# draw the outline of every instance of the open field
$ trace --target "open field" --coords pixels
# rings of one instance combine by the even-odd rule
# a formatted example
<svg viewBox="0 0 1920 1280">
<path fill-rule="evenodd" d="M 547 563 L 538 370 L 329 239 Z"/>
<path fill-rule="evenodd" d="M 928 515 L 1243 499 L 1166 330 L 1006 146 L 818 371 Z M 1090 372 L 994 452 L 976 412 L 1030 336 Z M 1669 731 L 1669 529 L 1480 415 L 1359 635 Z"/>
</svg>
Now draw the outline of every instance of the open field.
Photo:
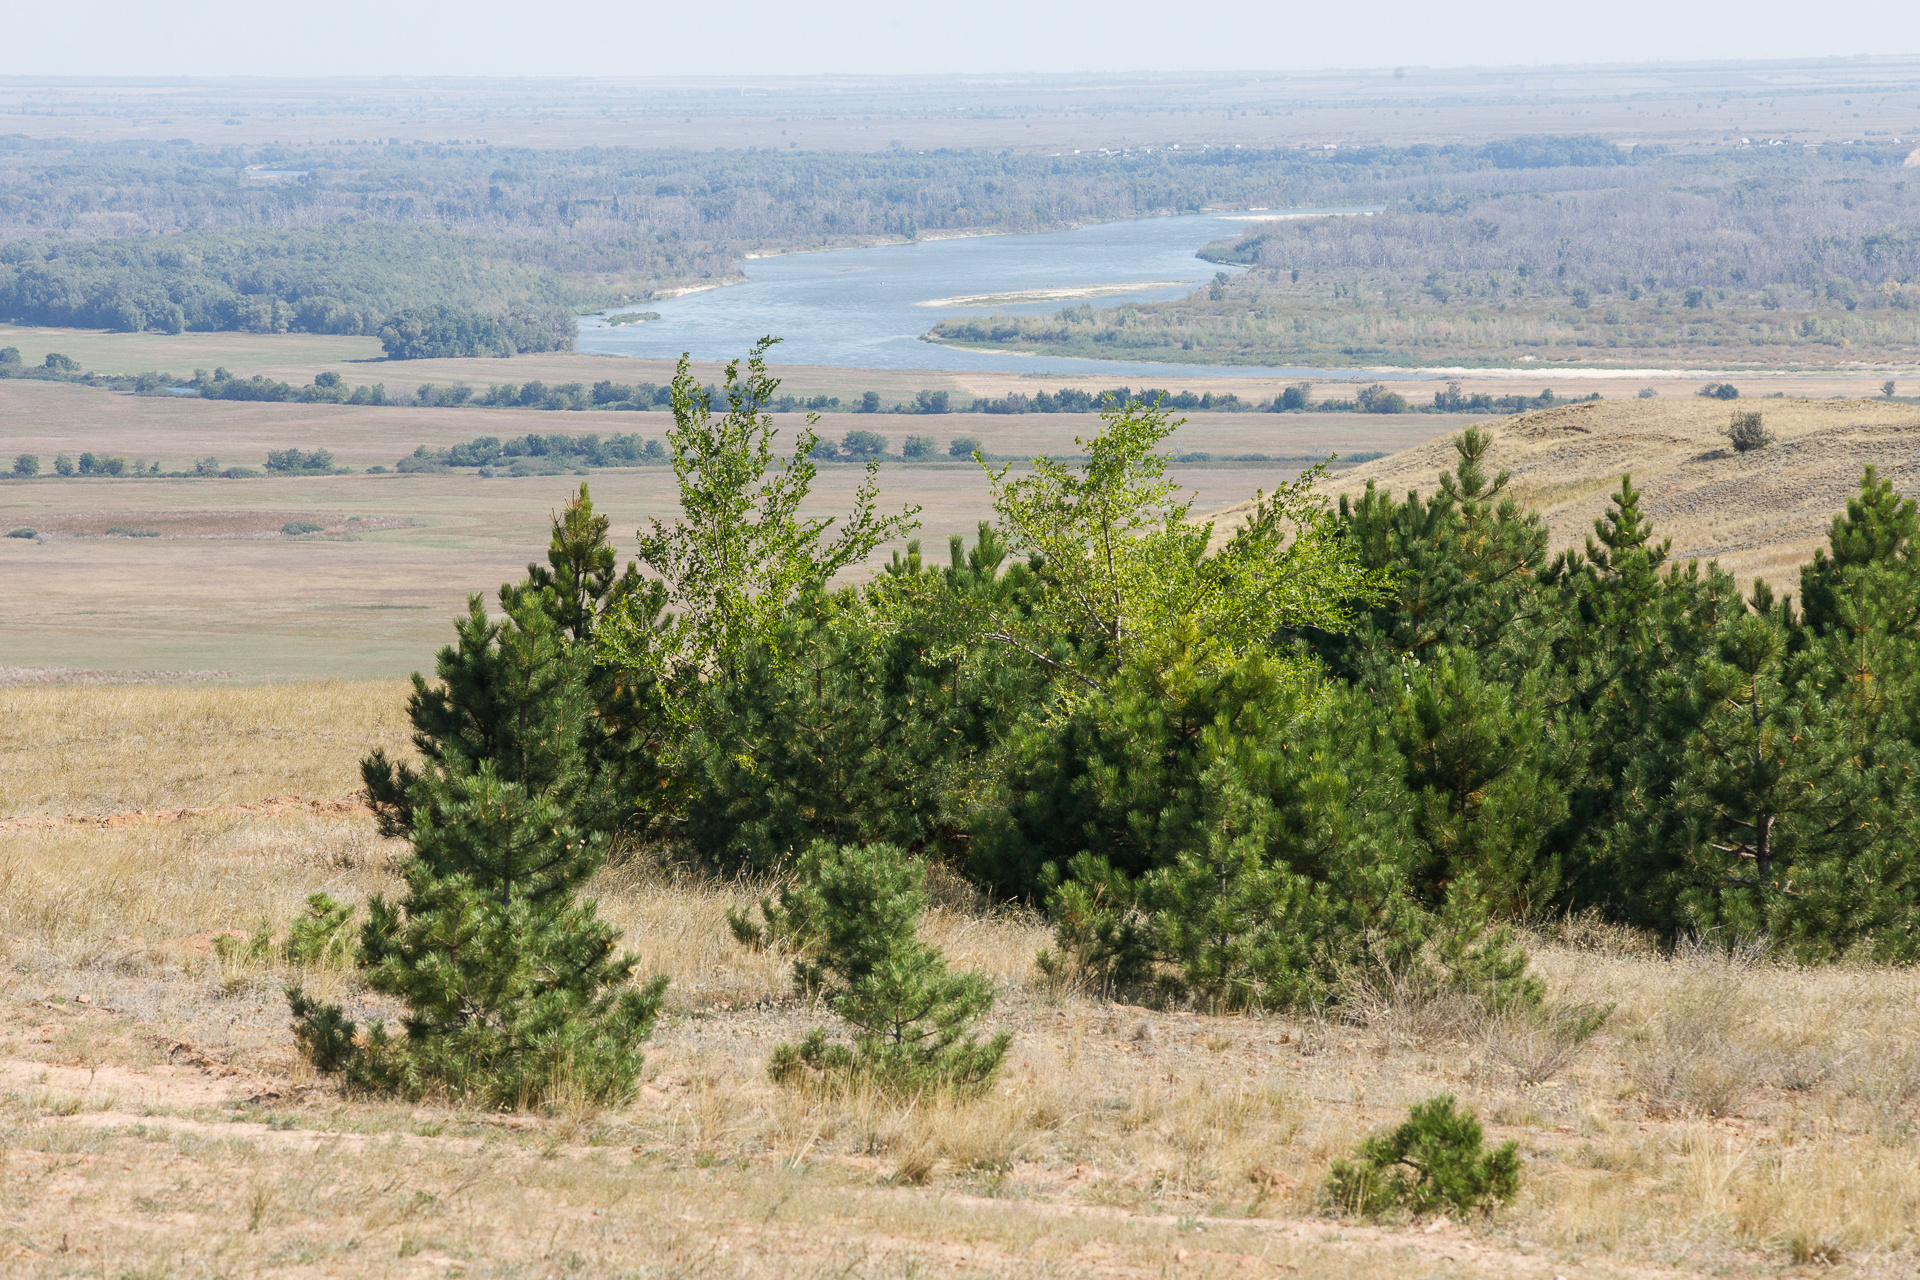
<svg viewBox="0 0 1920 1280">
<path fill-rule="evenodd" d="M 8 608 L 0 618 L 0 665 L 228 671 L 251 676 L 397 676 L 428 667 L 470 592 L 491 593 L 545 551 L 550 515 L 585 478 L 625 552 L 642 521 L 672 513 L 676 497 L 670 468 L 597 469 L 588 475 L 485 479 L 472 475 L 364 475 L 238 479 L 0 479 L 0 532 L 24 527 L 54 535 L 45 542 L 0 537 L 0 575 L 8 585 Z M 220 402 L 125 395 L 71 385 L 0 380 L 0 461 L 34 452 L 49 471 L 54 453 L 88 450 L 160 460 L 172 471 L 205 456 L 258 468 L 270 448 L 328 449 L 354 469 L 393 463 L 421 444 L 441 447 L 482 435 L 623 430 L 662 435 L 671 419 L 664 413 L 559 413 L 528 410 L 424 409 Z M 1198 414 L 1176 439 L 1185 450 L 1305 457 L 1398 450 L 1446 427 L 1441 418 L 1344 415 Z M 948 415 L 932 418 L 831 414 L 819 426 L 832 439 L 856 427 L 882 430 L 897 448 L 908 431 L 977 436 L 992 454 L 1064 452 L 1098 425 L 1091 415 Z M 888 465 L 882 476 L 885 502 L 921 504 L 922 536 L 938 555 L 950 533 L 970 534 L 989 513 L 989 486 L 976 466 L 958 462 L 926 466 Z M 1297 473 L 1297 462 L 1180 467 L 1202 510 L 1228 504 Z M 810 509 L 826 515 L 844 510 L 863 472 L 850 464 L 823 466 Z M 279 532 L 294 520 L 321 524 L 322 532 L 295 539 Z M 159 536 L 108 535 L 111 528 Z"/>
<path fill-rule="evenodd" d="M 638 1098 L 613 1109 L 499 1116 L 444 1103 L 404 1105 L 348 1099 L 297 1061 L 280 986 L 297 978 L 364 1013 L 385 1011 L 341 973 L 221 956 L 214 937 L 285 925 L 314 889 L 357 901 L 397 883 L 369 815 L 336 807 L 361 752 L 403 740 L 399 685 L 331 683 L 260 688 L 0 690 L 0 1147 L 6 1195 L 0 1266 L 8 1275 L 796 1275 L 1576 1277 L 1912 1275 L 1920 1229 L 1920 1058 L 1909 1016 L 1920 989 L 1910 971 L 1790 968 L 1690 951 L 1662 959 L 1631 936 L 1573 921 L 1533 948 L 1554 999 L 1616 1003 L 1605 1028 L 1558 1066 L 1503 1026 L 1392 998 L 1357 1002 L 1350 1020 L 1224 1017 L 1116 1006 L 1041 982 L 1030 961 L 1046 934 L 1031 918 L 946 890 L 924 928 L 958 965 L 985 970 L 1002 990 L 993 1024 L 1016 1035 L 1009 1070 L 986 1098 L 815 1097 L 775 1089 L 764 1075 L 767 1052 L 819 1018 L 793 997 L 779 958 L 736 948 L 721 916 L 753 886 L 718 885 L 634 860 L 604 871 L 594 889 L 646 969 L 674 979 Z M 1317 1198 L 1330 1161 L 1428 1095 L 1452 1092 L 1523 1153 L 1522 1198 L 1485 1220 L 1367 1226 L 1329 1218 Z"/>
<path fill-rule="evenodd" d="M 74 479 L 0 480 L 0 527 L 44 530 L 52 540 L 0 539 L 0 569 L 13 591 L 0 626 L 0 661 L 11 665 L 230 671 L 252 676 L 397 676 L 428 665 L 469 592 L 490 592 L 544 549 L 548 519 L 579 478 L 361 474 L 323 477 L 188 480 Z M 1492 422 L 1498 463 L 1516 472 L 1516 496 L 1543 509 L 1560 545 L 1579 546 L 1622 470 L 1631 469 L 1676 557 L 1716 558 L 1744 579 L 1758 573 L 1785 589 L 1870 460 L 1909 492 L 1920 486 L 1913 471 L 1920 410 L 1910 403 L 1741 399 L 1736 407 L 1762 410 L 1780 442 L 1754 455 L 1734 455 L 1720 435 L 1733 405 L 1688 396 L 1605 401 Z M 160 460 L 173 470 L 207 455 L 257 468 L 270 448 L 326 448 L 355 470 L 482 435 L 625 430 L 663 434 L 668 415 L 258 404 L 131 396 L 69 385 L 0 380 L 0 457 L 92 450 Z M 1336 493 L 1376 476 L 1395 489 L 1430 488 L 1467 416 L 1195 413 L 1174 439 L 1178 450 L 1294 459 L 1371 452 L 1391 454 L 1337 478 Z M 1065 453 L 1098 425 L 1091 415 L 826 415 L 819 430 L 832 439 L 853 428 L 880 430 L 896 449 L 907 433 L 978 437 L 991 454 Z M 884 469 L 884 501 L 921 504 L 922 538 L 934 551 L 990 514 L 985 478 L 964 462 Z M 669 469 L 599 469 L 585 476 L 623 544 L 645 519 L 671 513 L 674 496 Z M 1297 472 L 1298 462 L 1176 466 L 1201 511 L 1225 508 Z M 812 508 L 826 515 L 843 508 L 861 472 L 848 465 L 823 466 Z M 322 524 L 321 533 L 290 539 L 279 530 L 296 519 Z M 157 537 L 108 536 L 109 528 L 157 533 Z"/>
</svg>

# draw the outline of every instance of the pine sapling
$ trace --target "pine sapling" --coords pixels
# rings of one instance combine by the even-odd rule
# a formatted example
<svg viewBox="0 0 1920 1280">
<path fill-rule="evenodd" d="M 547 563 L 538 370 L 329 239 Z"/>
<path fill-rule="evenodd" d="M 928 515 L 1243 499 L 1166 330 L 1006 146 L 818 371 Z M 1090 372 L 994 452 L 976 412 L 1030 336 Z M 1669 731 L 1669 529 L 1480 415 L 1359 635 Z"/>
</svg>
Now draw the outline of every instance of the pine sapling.
<svg viewBox="0 0 1920 1280">
<path fill-rule="evenodd" d="M 283 952 L 286 961 L 293 965 L 345 964 L 352 955 L 353 940 L 350 925 L 355 911 L 352 905 L 337 902 L 324 892 L 309 895 L 307 911 L 292 923 Z"/>
<path fill-rule="evenodd" d="M 469 777 L 450 779 L 434 808 L 414 813 L 414 852 L 401 869 L 409 893 L 401 903 L 374 897 L 361 933 L 359 962 L 368 987 L 408 1004 L 399 1038 L 377 1022 L 363 1033 L 336 1007 L 312 1001 L 298 986 L 288 989 L 298 1042 L 318 1069 L 343 1073 L 351 1087 L 412 1097 L 436 1091 L 498 1107 L 535 1106 L 564 1092 L 594 1102 L 616 1101 L 630 1092 L 643 1060 L 637 1046 L 649 1036 L 667 979 L 634 985 L 635 956 L 615 953 L 616 930 L 597 918 L 594 901 L 579 901 L 576 890 L 601 863 L 605 841 L 572 828 L 558 805 L 500 777 L 489 761 Z"/>
<path fill-rule="evenodd" d="M 817 1028 L 798 1045 L 777 1046 L 769 1066 L 772 1076 L 785 1084 L 820 1076 L 844 1082 L 860 1077 L 899 1091 L 940 1085 L 968 1089 L 986 1086 L 997 1072 L 1012 1037 L 1002 1032 L 982 1044 L 972 1032 L 973 1024 L 993 1007 L 994 990 L 983 974 L 951 974 L 940 951 L 919 941 L 916 929 L 927 902 L 923 871 L 894 845 L 834 846 L 822 842 L 810 849 L 803 863 L 804 879 L 788 901 L 782 919 L 811 921 L 818 944 L 794 962 L 794 986 L 804 996 L 821 995 L 854 1032 L 852 1045 L 828 1042 L 826 1030 Z"/>
<path fill-rule="evenodd" d="M 1417 1216 L 1448 1208 L 1461 1215 L 1510 1202 L 1519 1190 L 1520 1165 L 1516 1143 L 1509 1141 L 1490 1153 L 1484 1148 L 1482 1127 L 1472 1114 L 1456 1111 L 1453 1097 L 1445 1094 L 1413 1107 L 1408 1120 L 1387 1136 L 1366 1140 L 1350 1159 L 1333 1162 L 1326 1197 L 1341 1211 L 1374 1218 L 1402 1209 Z"/>
</svg>

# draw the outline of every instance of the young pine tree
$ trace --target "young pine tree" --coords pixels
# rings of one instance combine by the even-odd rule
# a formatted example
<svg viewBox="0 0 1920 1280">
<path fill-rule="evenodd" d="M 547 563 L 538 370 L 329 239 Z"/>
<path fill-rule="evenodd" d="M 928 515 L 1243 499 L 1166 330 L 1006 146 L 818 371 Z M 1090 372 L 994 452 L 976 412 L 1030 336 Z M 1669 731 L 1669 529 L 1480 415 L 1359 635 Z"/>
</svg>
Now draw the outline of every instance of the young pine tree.
<svg viewBox="0 0 1920 1280">
<path fill-rule="evenodd" d="M 415 810 L 413 855 L 400 868 L 408 893 L 396 904 L 375 896 L 361 933 L 359 964 L 368 987 L 407 1003 L 401 1038 L 376 1022 L 363 1038 L 338 1007 L 315 1002 L 296 986 L 288 991 L 301 1047 L 320 1070 L 342 1072 L 352 1086 L 411 1097 L 437 1091 L 496 1107 L 523 1107 L 570 1095 L 598 1102 L 618 1100 L 629 1092 L 642 1062 L 637 1046 L 649 1036 L 667 980 L 634 986 L 635 956 L 615 954 L 616 933 L 577 892 L 603 859 L 604 840 L 571 827 L 559 805 L 482 763 L 475 772 L 448 781 L 432 806 Z"/>
<path fill-rule="evenodd" d="M 1678 869 L 1669 885 L 1694 928 L 1733 936 L 1766 936 L 1806 960 L 1835 957 L 1864 942 L 1885 956 L 1909 956 L 1920 933 L 1920 858 L 1915 857 L 1915 755 L 1909 743 L 1874 732 L 1874 717 L 1855 714 L 1844 692 L 1832 699 L 1821 692 L 1837 683 L 1791 651 L 1795 620 L 1757 583 L 1751 612 L 1720 627 L 1713 652 L 1669 681 L 1668 715 L 1687 727 L 1682 769 L 1639 837 L 1648 847 L 1668 846 Z"/>
<path fill-rule="evenodd" d="M 412 1095 L 438 1091 L 496 1106 L 525 1106 L 566 1093 L 598 1101 L 619 1098 L 632 1086 L 665 980 L 634 986 L 635 958 L 615 953 L 615 932 L 578 893 L 605 857 L 606 835 L 635 811 L 633 760 L 647 756 L 647 689 L 635 693 L 594 670 L 586 639 L 599 604 L 620 589 L 638 595 L 643 588 L 614 579 L 604 517 L 595 517 L 585 488 L 555 524 L 549 569 L 532 566 L 529 582 L 501 588 L 502 618 L 489 618 L 477 595 L 456 627 L 457 643 L 438 654 L 438 686 L 416 675 L 409 709 L 424 767 L 398 766 L 376 751 L 361 767 L 385 834 L 409 837 L 414 850 L 400 870 L 408 892 L 397 904 L 375 898 L 361 933 L 358 962 L 368 986 L 409 1006 L 399 1038 L 377 1023 L 362 1037 L 341 1010 L 290 989 L 298 1039 L 321 1070 L 342 1072 L 355 1087 Z"/>
<path fill-rule="evenodd" d="M 919 941 L 916 929 L 927 902 L 923 871 L 893 845 L 835 846 L 821 842 L 808 851 L 801 866 L 801 885 L 783 909 L 789 936 L 807 937 L 809 944 L 794 966 L 795 987 L 804 996 L 820 995 L 855 1034 L 852 1045 L 830 1043 L 818 1027 L 801 1044 L 776 1047 L 769 1067 L 774 1079 L 790 1083 L 817 1076 L 841 1082 L 867 1078 L 886 1088 L 907 1091 L 942 1086 L 969 1089 L 985 1087 L 996 1074 L 1012 1038 L 1004 1031 L 981 1044 L 970 1027 L 993 1006 L 994 992 L 987 978 L 977 973 L 951 974 L 940 951 Z"/>
<path fill-rule="evenodd" d="M 1456 468 L 1439 476 L 1439 491 L 1428 500 L 1411 491 L 1403 502 L 1370 486 L 1355 502 L 1343 497 L 1338 506 L 1339 535 L 1365 568 L 1393 573 L 1393 590 L 1362 612 L 1356 627 L 1348 634 L 1310 633 L 1314 645 L 1336 674 L 1385 690 L 1394 684 L 1402 660 L 1445 646 L 1466 647 L 1480 654 L 1525 647 L 1529 622 L 1544 611 L 1547 601 L 1537 577 L 1546 560 L 1549 532 L 1537 512 L 1522 512 L 1507 491 L 1512 477 L 1504 470 L 1489 478 L 1485 468 L 1493 447 L 1490 433 L 1471 427 L 1455 439 Z"/>
<path fill-rule="evenodd" d="M 455 623 L 456 643 L 438 652 L 434 686 L 416 672 L 408 708 L 423 769 L 391 761 L 379 750 L 361 762 L 363 782 L 386 835 L 408 835 L 420 809 L 437 810 L 455 783 L 490 762 L 498 775 L 562 805 L 573 821 L 590 830 L 613 832 L 660 804 L 667 717 L 660 711 L 664 693 L 650 677 L 621 675 L 594 662 L 590 639 L 597 619 L 616 604 L 630 621 L 657 617 L 661 606 L 660 587 L 642 580 L 633 566 L 616 578 L 605 516 L 597 516 L 585 486 L 554 521 L 547 566 L 530 565 L 527 581 L 501 586 L 501 616 L 490 618 L 478 595 L 470 597 L 468 615 Z"/>
<path fill-rule="evenodd" d="M 1516 1143 L 1510 1141 L 1490 1152 L 1484 1148 L 1482 1127 L 1472 1114 L 1456 1111 L 1453 1097 L 1444 1095 L 1413 1107 L 1408 1120 L 1389 1134 L 1364 1142 L 1351 1160 L 1335 1160 L 1326 1195 L 1341 1210 L 1372 1218 L 1399 1209 L 1419 1215 L 1438 1210 L 1465 1214 L 1511 1201 L 1518 1193 L 1521 1169 Z"/>
</svg>

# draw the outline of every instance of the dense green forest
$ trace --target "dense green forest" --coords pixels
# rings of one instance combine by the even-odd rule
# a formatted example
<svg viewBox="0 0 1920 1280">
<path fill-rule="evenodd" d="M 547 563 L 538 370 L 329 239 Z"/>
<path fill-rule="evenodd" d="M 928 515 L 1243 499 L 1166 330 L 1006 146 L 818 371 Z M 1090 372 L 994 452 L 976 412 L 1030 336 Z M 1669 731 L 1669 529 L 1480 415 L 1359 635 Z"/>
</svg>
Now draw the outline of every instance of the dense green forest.
<svg viewBox="0 0 1920 1280">
<path fill-rule="evenodd" d="M 745 252 L 907 239 L 932 230 L 1040 231 L 1101 220 L 1222 207 L 1387 206 L 1392 217 L 1364 222 L 1414 231 L 1394 239 L 1396 279 L 1417 275 L 1407 297 L 1436 265 L 1457 293 L 1461 273 L 1487 272 L 1572 288 L 1558 267 L 1595 260 L 1608 267 L 1588 288 L 1610 288 L 1615 265 L 1635 279 L 1654 273 L 1662 291 L 1726 287 L 1748 252 L 1698 251 L 1732 201 L 1762 240 L 1781 229 L 1753 212 L 1772 207 L 1792 215 L 1790 255 L 1824 237 L 1817 275 L 1879 282 L 1856 262 L 1873 236 L 1908 223 L 1895 151 L 1874 147 L 1750 148 L 1681 156 L 1589 138 L 1520 138 L 1480 146 L 1165 150 L 1047 156 L 980 151 L 884 152 L 553 150 L 417 145 L 253 149 L 53 142 L 0 138 L 0 316 L 21 322 L 121 329 L 300 331 L 379 334 L 393 357 L 554 349 L 570 342 L 568 314 L 634 301 L 670 284 L 731 274 Z M 1338 230 L 1304 260 L 1286 241 L 1288 270 L 1350 307 L 1376 285 L 1378 249 L 1351 246 Z M 1574 207 L 1591 210 L 1564 244 L 1544 241 L 1554 219 Z M 1456 264 L 1441 250 L 1464 229 L 1474 253 Z M 1233 251 L 1262 265 L 1279 250 L 1266 245 Z M 1621 244 L 1641 246 L 1633 263 L 1615 263 Z"/>
</svg>

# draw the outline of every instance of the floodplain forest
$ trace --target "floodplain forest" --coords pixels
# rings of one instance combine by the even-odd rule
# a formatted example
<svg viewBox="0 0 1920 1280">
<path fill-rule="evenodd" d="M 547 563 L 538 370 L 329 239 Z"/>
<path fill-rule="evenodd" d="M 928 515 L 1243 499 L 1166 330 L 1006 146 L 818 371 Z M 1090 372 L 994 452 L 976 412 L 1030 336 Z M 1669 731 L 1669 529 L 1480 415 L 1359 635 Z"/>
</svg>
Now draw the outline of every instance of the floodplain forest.
<svg viewBox="0 0 1920 1280">
<path fill-rule="evenodd" d="M 646 526 L 625 566 L 585 484 L 554 520 L 546 559 L 471 608 L 408 703 L 419 765 L 371 753 L 361 772 L 384 833 L 408 839 L 401 898 L 354 906 L 317 893 L 278 947 L 307 965 L 329 958 L 405 1013 L 397 1030 L 297 986 L 288 991 L 302 1053 L 354 1090 L 516 1107 L 630 1096 L 667 979 L 644 981 L 582 887 L 611 859 L 661 858 L 786 886 L 728 921 L 734 943 L 790 961 L 794 989 L 833 1019 L 769 1055 L 768 1074 L 792 1089 L 972 1092 L 993 1081 L 1010 1043 L 983 1028 L 997 992 L 982 974 L 955 971 L 917 932 L 934 874 L 1043 914 L 1053 941 L 1034 963 L 1050 980 L 1094 995 L 1206 1011 L 1337 1011 L 1386 993 L 1454 1002 L 1568 1046 L 1595 1033 L 1610 1008 L 1552 1001 L 1513 930 L 1570 915 L 1676 946 L 1776 955 L 1800 964 L 1908 964 L 1920 950 L 1920 577 L 1917 506 L 1869 470 L 1791 593 L 1757 581 L 1745 595 L 1715 564 L 1674 564 L 1625 475 L 1584 549 L 1549 555 L 1546 527 L 1514 502 L 1485 432 L 1468 427 L 1430 492 L 1324 500 L 1319 467 L 1259 498 L 1231 531 L 1192 518 L 1156 451 L 1176 425 L 1156 403 L 1110 404 L 1081 461 L 984 468 L 996 516 L 934 558 L 915 539 L 863 583 L 834 582 L 914 530 L 916 510 L 882 511 L 875 463 L 842 518 L 802 515 L 814 474 L 810 425 L 777 448 L 766 340 L 729 368 L 718 400 L 680 368 L 668 440 L 681 514 Z M 1483 1150 L 1478 1122 L 1439 1097 L 1332 1169 L 1331 1200 L 1355 1212 L 1483 1208 L 1513 1198 L 1520 1170 L 1511 1147 Z"/>
<path fill-rule="evenodd" d="M 953 343 L 1092 357 L 1262 365 L 1509 364 L 1514 361 L 1871 360 L 1914 345 L 1920 234 L 1912 216 L 1906 145 L 1866 138 L 1844 146 L 1715 144 L 1695 151 L 1585 137 L 1509 137 L 1478 144 L 1125 150 L 1054 156 L 1002 150 L 835 152 L 537 149 L 476 143 L 246 147 L 0 138 L 0 162 L 11 177 L 0 206 L 0 317 L 16 323 L 146 331 L 311 332 L 378 336 L 391 360 L 571 349 L 577 314 L 635 305 L 680 288 L 739 280 L 746 255 L 916 240 L 926 233 L 1048 231 L 1118 219 L 1230 209 L 1333 210 L 1347 214 L 1259 224 L 1202 252 L 1223 265 L 1216 281 L 1182 300 L 1031 315 L 941 318 L 928 336 Z"/>
</svg>

